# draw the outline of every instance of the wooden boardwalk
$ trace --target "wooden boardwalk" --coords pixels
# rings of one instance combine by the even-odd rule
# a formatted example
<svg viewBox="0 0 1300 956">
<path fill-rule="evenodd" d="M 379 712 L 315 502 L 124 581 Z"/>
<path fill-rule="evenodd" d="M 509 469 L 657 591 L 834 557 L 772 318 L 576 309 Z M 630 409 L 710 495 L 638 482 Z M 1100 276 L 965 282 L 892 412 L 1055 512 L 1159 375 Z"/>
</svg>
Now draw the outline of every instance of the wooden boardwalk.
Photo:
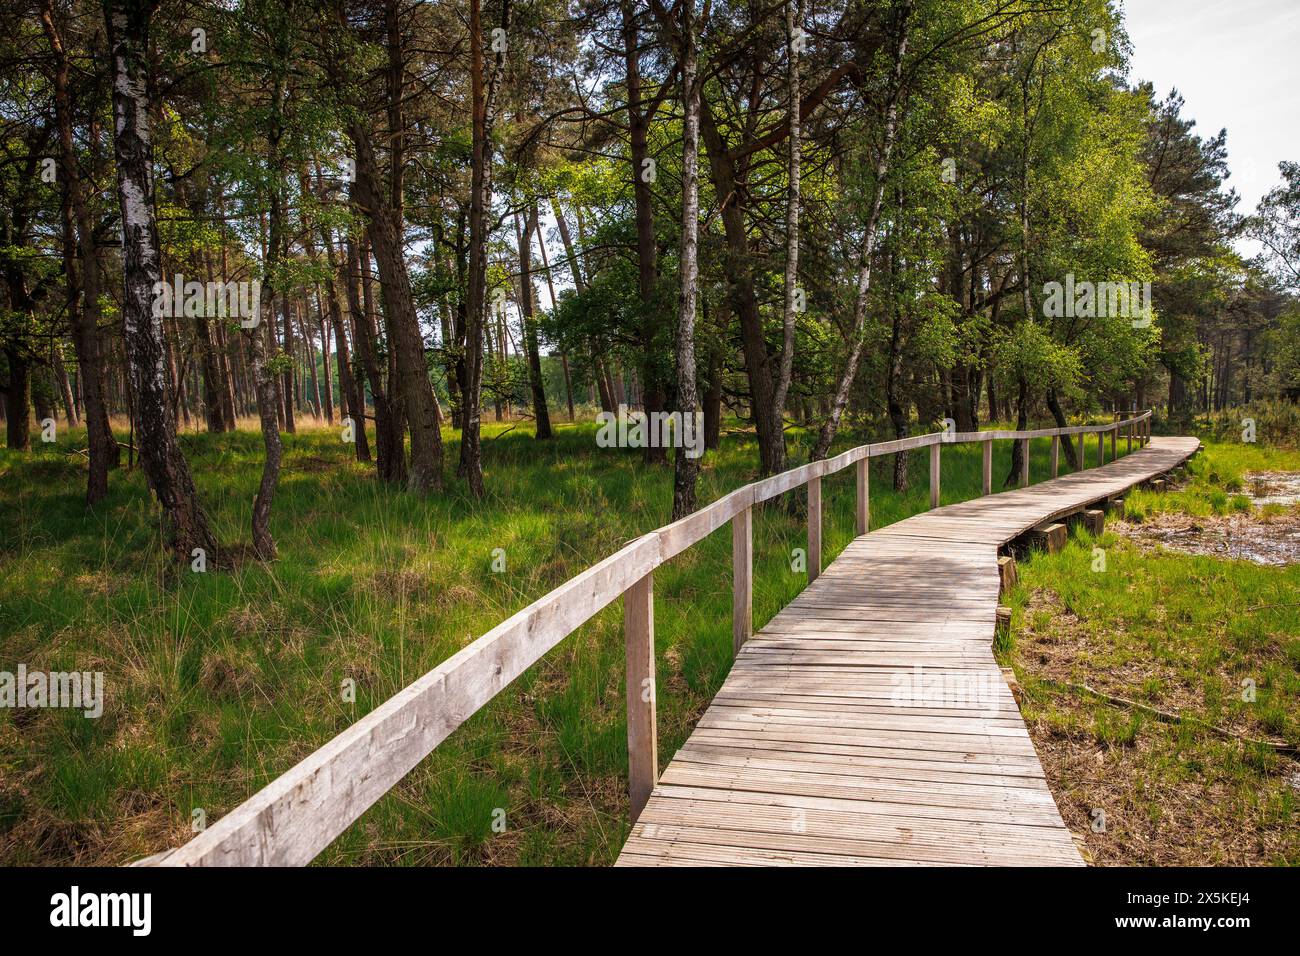
<svg viewBox="0 0 1300 956">
<path fill-rule="evenodd" d="M 1200 444 L 1193 438 L 1153 438 L 1148 446 L 1107 465 L 1020 489 L 935 509 L 855 539 L 823 573 L 742 648 L 727 679 L 686 743 L 663 771 L 618 860 L 618 865 L 1082 865 L 1082 860 L 1052 798 L 1034 747 L 991 651 L 999 588 L 998 547 L 1037 525 L 1116 495 L 1185 461 Z"/>
</svg>

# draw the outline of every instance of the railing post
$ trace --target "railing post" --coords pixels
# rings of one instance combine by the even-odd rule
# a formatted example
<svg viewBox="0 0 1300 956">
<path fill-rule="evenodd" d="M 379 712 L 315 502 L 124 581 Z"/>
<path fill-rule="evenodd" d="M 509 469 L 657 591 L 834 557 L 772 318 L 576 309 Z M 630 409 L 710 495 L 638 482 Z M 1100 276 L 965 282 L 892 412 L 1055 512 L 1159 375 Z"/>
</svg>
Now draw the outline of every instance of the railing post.
<svg viewBox="0 0 1300 956">
<path fill-rule="evenodd" d="M 1051 475 L 1053 479 L 1059 476 L 1059 468 L 1060 446 L 1061 436 L 1053 434 L 1051 446 Z"/>
<path fill-rule="evenodd" d="M 858 535 L 866 534 L 869 529 L 870 512 L 869 507 L 869 468 L 870 456 L 860 459 L 857 463 L 856 500 L 856 531 Z"/>
<path fill-rule="evenodd" d="M 1133 438 L 1133 425 L 1131 422 L 1126 427 L 1125 431 L 1126 435 L 1126 454 L 1127 454 L 1132 452 Z"/>
<path fill-rule="evenodd" d="M 733 543 L 733 650 L 737 654 L 752 633 L 752 507 L 747 507 L 732 519 Z"/>
<path fill-rule="evenodd" d="M 653 609 L 653 571 L 632 585 L 623 595 L 627 686 L 627 731 L 629 762 L 629 792 L 632 823 L 636 822 L 645 806 L 657 780 L 657 741 Z"/>
<path fill-rule="evenodd" d="M 941 443 L 937 442 L 930 446 L 930 508 L 938 507 L 940 499 L 940 457 Z"/>
<path fill-rule="evenodd" d="M 815 581 L 821 572 L 822 543 L 821 477 L 811 477 L 807 485 L 808 520 L 807 545 L 808 549 L 807 568 L 809 584 Z"/>
<path fill-rule="evenodd" d="M 1100 466 L 1104 464 L 1104 433 L 1098 430 L 1097 435 L 1097 465 Z"/>
<path fill-rule="evenodd" d="M 1111 460 L 1115 461 L 1117 457 L 1117 437 L 1119 426 L 1117 423 L 1111 430 L 1110 435 L 1110 448 Z"/>
<path fill-rule="evenodd" d="M 1029 483 L 1030 468 L 1029 464 L 1030 446 L 1030 439 L 1020 439 L 1021 445 L 1021 462 L 1020 477 L 1019 481 L 1020 487 L 1027 487 Z"/>
<path fill-rule="evenodd" d="M 990 494 L 992 489 L 992 446 L 993 440 L 989 438 L 983 441 L 982 493 L 986 495 Z"/>
</svg>

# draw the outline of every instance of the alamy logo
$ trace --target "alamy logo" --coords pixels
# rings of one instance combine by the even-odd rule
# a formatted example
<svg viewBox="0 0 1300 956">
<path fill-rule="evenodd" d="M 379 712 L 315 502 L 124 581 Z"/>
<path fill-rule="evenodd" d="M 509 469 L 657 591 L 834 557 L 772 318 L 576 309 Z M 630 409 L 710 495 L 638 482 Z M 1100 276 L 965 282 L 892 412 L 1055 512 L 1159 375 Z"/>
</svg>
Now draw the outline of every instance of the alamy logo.
<svg viewBox="0 0 1300 956">
<path fill-rule="evenodd" d="M 892 677 L 891 705 L 898 708 L 978 709 L 986 716 L 995 716 L 1000 708 L 1001 681 L 985 672 L 927 670 L 918 664 L 909 671 L 896 671 Z"/>
<path fill-rule="evenodd" d="M 611 412 L 601 412 L 595 420 L 600 427 L 596 437 L 597 447 L 640 448 L 649 447 L 682 448 L 687 458 L 696 459 L 703 454 L 704 437 L 701 413 L 694 412 L 684 414 L 680 412 L 629 412 L 626 405 L 619 404 L 617 416 Z"/>
<path fill-rule="evenodd" d="M 241 328 L 252 329 L 260 323 L 261 305 L 261 280 L 233 282 L 211 282 L 185 281 L 183 275 L 177 273 L 170 284 L 164 281 L 155 282 L 153 289 L 153 316 L 158 317 L 198 317 L 239 318 Z"/>
<path fill-rule="evenodd" d="M 1050 318 L 1073 317 L 1091 318 L 1096 317 L 1118 317 L 1132 319 L 1133 328 L 1146 328 L 1152 324 L 1151 282 L 1104 282 L 1076 281 L 1073 273 L 1067 273 L 1064 284 L 1053 281 L 1043 285 L 1043 315 Z"/>
<path fill-rule="evenodd" d="M 56 672 L 28 671 L 25 664 L 19 664 L 16 672 L 0 671 L 0 708 L 57 708 L 82 709 L 85 717 L 94 719 L 103 715 L 103 672 Z"/>
<path fill-rule="evenodd" d="M 151 931 L 151 893 L 81 893 L 78 886 L 73 885 L 68 893 L 56 893 L 51 898 L 50 925 L 56 927 L 131 927 L 134 937 L 148 936 Z"/>
</svg>

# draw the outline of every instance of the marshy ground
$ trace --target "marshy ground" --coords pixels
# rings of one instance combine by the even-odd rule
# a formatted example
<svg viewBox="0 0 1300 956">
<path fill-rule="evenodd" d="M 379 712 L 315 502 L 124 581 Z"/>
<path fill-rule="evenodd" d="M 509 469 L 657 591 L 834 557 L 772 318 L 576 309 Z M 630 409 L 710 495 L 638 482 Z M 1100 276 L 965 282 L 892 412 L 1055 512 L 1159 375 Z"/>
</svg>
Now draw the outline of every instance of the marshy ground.
<svg viewBox="0 0 1300 956">
<path fill-rule="evenodd" d="M 1003 662 L 1012 664 L 1023 689 L 1021 707 L 1065 820 L 1101 865 L 1300 864 L 1300 761 L 1280 747 L 1300 745 L 1300 568 L 1295 547 L 1300 512 L 1293 501 L 1268 500 L 1300 473 L 1300 453 L 1212 443 L 1191 465 L 1189 476 L 1162 493 L 1134 490 L 1126 501 L 1125 520 L 1112 522 L 1098 539 L 1078 528 L 1066 548 L 1056 555 L 1037 554 L 1020 566 L 1020 585 L 1007 598 L 1015 610 L 1014 628 L 998 649 Z M 1143 707 L 1126 706 L 1079 691 L 1084 687 Z M 1095 570 L 1098 547 L 1104 555 L 1103 570 Z M 1161 719 L 1153 710 L 1186 719 Z"/>
</svg>

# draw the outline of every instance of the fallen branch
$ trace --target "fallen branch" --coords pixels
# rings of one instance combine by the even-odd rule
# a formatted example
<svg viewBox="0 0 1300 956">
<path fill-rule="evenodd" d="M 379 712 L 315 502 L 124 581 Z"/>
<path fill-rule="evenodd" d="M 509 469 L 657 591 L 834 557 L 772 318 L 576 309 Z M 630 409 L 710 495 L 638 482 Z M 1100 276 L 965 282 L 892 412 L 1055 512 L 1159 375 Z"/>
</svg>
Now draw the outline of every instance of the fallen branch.
<svg viewBox="0 0 1300 956">
<path fill-rule="evenodd" d="M 528 415 L 517 420 L 509 427 L 500 432 L 495 435 L 484 436 L 484 441 L 492 441 L 512 431 L 521 424 L 526 421 L 532 421 L 534 416 Z"/>
<path fill-rule="evenodd" d="M 1197 718 L 1166 711 L 1124 698 L 1102 692 L 1083 684 L 1064 682 L 1043 678 L 1039 682 L 1055 689 L 1091 697 L 1111 704 L 1145 713 L 1167 723 L 1194 723 L 1223 738 L 1271 749 L 1279 754 L 1300 755 L 1300 746 L 1283 743 L 1276 743 L 1240 735 Z"/>
</svg>

